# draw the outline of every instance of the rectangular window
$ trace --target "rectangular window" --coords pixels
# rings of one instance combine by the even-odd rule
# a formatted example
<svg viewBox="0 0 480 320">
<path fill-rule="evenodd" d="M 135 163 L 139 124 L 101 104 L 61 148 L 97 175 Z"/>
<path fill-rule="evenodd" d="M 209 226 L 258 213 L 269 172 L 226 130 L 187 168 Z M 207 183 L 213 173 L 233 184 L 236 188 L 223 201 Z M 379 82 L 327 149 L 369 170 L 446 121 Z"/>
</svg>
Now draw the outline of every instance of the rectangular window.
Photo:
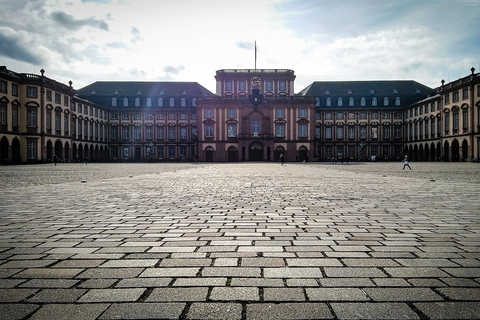
<svg viewBox="0 0 480 320">
<path fill-rule="evenodd" d="M 227 135 L 229 138 L 233 138 L 237 137 L 237 126 L 233 124 L 232 125 L 228 125 L 227 128 Z"/>
<path fill-rule="evenodd" d="M 360 139 L 366 139 L 367 135 L 367 133 L 366 126 L 361 126 L 360 129 Z"/>
<path fill-rule="evenodd" d="M 285 113 L 284 109 L 276 109 L 276 118 L 283 118 L 285 117 Z"/>
<path fill-rule="evenodd" d="M 130 138 L 129 135 L 130 131 L 129 133 L 129 127 L 123 127 L 123 132 L 122 137 L 124 140 L 128 140 Z"/>
<path fill-rule="evenodd" d="M 139 126 L 135 126 L 134 129 L 134 139 L 136 140 L 140 140 L 141 138 L 141 127 Z"/>
<path fill-rule="evenodd" d="M 251 133 L 255 135 L 256 134 L 260 134 L 261 132 L 261 124 L 260 120 L 252 120 L 251 123 Z"/>
<path fill-rule="evenodd" d="M 0 92 L 4 93 L 8 93 L 8 85 L 7 81 L 1 80 L 0 83 Z"/>
<path fill-rule="evenodd" d="M 61 131 L 61 117 L 59 113 L 56 113 L 55 116 L 55 129 L 57 132 Z"/>
<path fill-rule="evenodd" d="M 236 110 L 234 109 L 228 109 L 227 114 L 228 118 L 236 118 Z"/>
<path fill-rule="evenodd" d="M 450 93 L 445 94 L 444 99 L 445 106 L 446 105 L 450 103 L 450 99 L 449 94 Z"/>
<path fill-rule="evenodd" d="M 367 115 L 366 112 L 360 112 L 359 117 L 361 119 L 367 119 Z"/>
<path fill-rule="evenodd" d="M 168 152 L 169 158 L 174 158 L 176 153 L 175 150 L 175 146 L 168 146 Z"/>
<path fill-rule="evenodd" d="M 129 114 L 127 113 L 122 113 L 122 120 L 129 120 Z"/>
<path fill-rule="evenodd" d="M 239 91 L 246 91 L 246 81 L 239 81 Z"/>
<path fill-rule="evenodd" d="M 159 140 L 163 140 L 164 138 L 164 127 L 158 127 L 157 130 L 157 139 Z"/>
<path fill-rule="evenodd" d="M 273 81 L 269 80 L 267 81 L 266 82 L 266 91 L 273 91 Z"/>
<path fill-rule="evenodd" d="M 111 127 L 111 137 L 113 140 L 117 140 L 118 138 L 118 127 Z"/>
<path fill-rule="evenodd" d="M 118 118 L 118 114 L 116 113 L 112 113 L 111 116 L 112 121 L 113 120 L 117 120 Z"/>
<path fill-rule="evenodd" d="M 226 81 L 225 84 L 225 90 L 228 91 L 232 91 L 232 81 L 230 80 L 228 81 Z"/>
<path fill-rule="evenodd" d="M 307 116 L 307 109 L 299 109 L 298 112 L 299 117 L 302 118 L 306 118 Z"/>
<path fill-rule="evenodd" d="M 277 124 L 275 127 L 275 136 L 278 137 L 282 138 L 285 137 L 285 126 L 282 124 Z"/>
<path fill-rule="evenodd" d="M 308 128 L 306 124 L 300 124 L 298 127 L 298 134 L 300 138 L 306 138 L 308 135 Z"/>
<path fill-rule="evenodd" d="M 37 111 L 33 109 L 29 109 L 27 115 L 27 126 L 30 128 L 36 128 L 37 126 Z"/>
<path fill-rule="evenodd" d="M 383 112 L 382 115 L 383 119 L 390 119 L 390 112 Z"/>
<path fill-rule="evenodd" d="M 187 114 L 183 113 L 181 114 L 180 115 L 180 120 L 187 120 Z"/>
<path fill-rule="evenodd" d="M 205 111 L 204 109 L 204 114 L 205 118 L 213 118 L 213 110 L 206 109 Z"/>
<path fill-rule="evenodd" d="M 64 95 L 64 106 L 68 106 L 69 102 L 69 97 L 66 95 Z"/>
<path fill-rule="evenodd" d="M 2 105 L 0 107 L 0 125 L 5 126 L 7 125 L 7 105 L 2 103 Z"/>
<path fill-rule="evenodd" d="M 382 153 L 384 157 L 389 157 L 390 155 L 390 147 L 388 146 L 383 146 L 382 149 Z"/>
<path fill-rule="evenodd" d="M 156 119 L 159 120 L 163 120 L 164 118 L 164 114 L 163 113 L 159 113 L 156 115 Z"/>
<path fill-rule="evenodd" d="M 135 113 L 134 116 L 134 120 L 141 120 L 142 118 L 141 114 L 139 113 Z"/>
<path fill-rule="evenodd" d="M 378 139 L 378 129 L 375 125 L 375 127 L 371 127 L 371 138 L 374 139 Z"/>
<path fill-rule="evenodd" d="M 169 127 L 168 128 L 168 136 L 169 140 L 173 140 L 176 139 L 176 127 L 171 126 Z"/>
<path fill-rule="evenodd" d="M 378 112 L 372 112 L 371 115 L 371 119 L 378 119 Z"/>
<path fill-rule="evenodd" d="M 18 126 L 18 108 L 17 106 L 13 106 L 12 109 L 12 124 L 13 128 L 19 127 Z"/>
<path fill-rule="evenodd" d="M 348 119 L 355 119 L 355 113 L 349 112 L 348 115 Z"/>
<path fill-rule="evenodd" d="M 355 127 L 353 126 L 349 126 L 348 129 L 348 139 L 355 139 Z"/>
<path fill-rule="evenodd" d="M 205 137 L 210 138 L 208 137 L 213 137 L 213 126 L 211 125 L 205 125 Z"/>
<path fill-rule="evenodd" d="M 448 113 L 444 115 L 446 116 L 444 118 L 445 124 L 445 128 L 444 128 L 447 133 L 449 130 L 449 115 Z"/>
<path fill-rule="evenodd" d="M 37 98 L 37 87 L 31 86 L 27 86 L 27 97 L 30 98 Z"/>
<path fill-rule="evenodd" d="M 395 139 L 399 139 L 403 136 L 401 134 L 402 132 L 402 127 L 400 125 L 396 125 L 394 128 L 394 137 Z"/>
<path fill-rule="evenodd" d="M 185 140 L 187 139 L 187 128 L 185 127 L 181 127 L 180 130 L 180 139 Z"/>
<path fill-rule="evenodd" d="M 47 110 L 46 115 L 46 128 L 47 130 L 51 130 L 52 128 L 52 114 L 51 110 Z"/>
<path fill-rule="evenodd" d="M 57 104 L 61 104 L 61 94 L 57 92 L 55 92 L 55 103 Z"/>
<path fill-rule="evenodd" d="M 332 139 L 332 128 L 330 127 L 325 127 L 325 138 L 328 139 Z"/>
<path fill-rule="evenodd" d="M 463 112 L 462 127 L 463 129 L 467 129 L 468 127 L 468 109 L 464 109 Z"/>
<path fill-rule="evenodd" d="M 69 118 L 68 114 L 65 114 L 64 117 L 64 126 L 65 134 L 68 134 L 69 123 L 67 122 L 69 122 Z"/>
<path fill-rule="evenodd" d="M 315 136 L 317 139 L 321 138 L 321 129 L 320 127 L 316 127 L 315 130 Z"/>
<path fill-rule="evenodd" d="M 336 130 L 336 138 L 339 139 L 344 139 L 344 131 L 343 127 L 337 127 Z"/>
<path fill-rule="evenodd" d="M 390 126 L 383 126 L 383 139 L 390 139 Z"/>
<path fill-rule="evenodd" d="M 342 112 L 337 112 L 336 116 L 337 120 L 343 120 L 344 118 L 344 113 Z"/>
<path fill-rule="evenodd" d="M 153 120 L 153 115 L 150 113 L 146 113 L 145 115 L 145 119 L 148 120 Z"/>
<path fill-rule="evenodd" d="M 284 80 L 280 81 L 279 82 L 279 91 L 286 91 L 286 81 Z"/>
<path fill-rule="evenodd" d="M 163 159 L 164 157 L 164 150 L 163 146 L 159 146 L 158 148 L 157 146 L 157 158 L 159 159 Z"/>
<path fill-rule="evenodd" d="M 326 113 L 325 114 L 325 120 L 331 120 L 332 118 L 332 113 L 328 112 Z"/>
<path fill-rule="evenodd" d="M 459 100 L 459 93 L 460 92 L 456 91 L 452 93 L 452 101 L 454 102 L 458 102 Z"/>
<path fill-rule="evenodd" d="M 52 91 L 50 90 L 46 90 L 46 100 L 48 101 L 52 101 Z"/>
<path fill-rule="evenodd" d="M 37 156 L 37 141 L 28 141 L 28 159 L 31 160 L 36 160 Z"/>
<path fill-rule="evenodd" d="M 453 113 L 453 130 L 457 131 L 459 128 L 459 115 L 458 111 L 457 111 Z"/>
</svg>

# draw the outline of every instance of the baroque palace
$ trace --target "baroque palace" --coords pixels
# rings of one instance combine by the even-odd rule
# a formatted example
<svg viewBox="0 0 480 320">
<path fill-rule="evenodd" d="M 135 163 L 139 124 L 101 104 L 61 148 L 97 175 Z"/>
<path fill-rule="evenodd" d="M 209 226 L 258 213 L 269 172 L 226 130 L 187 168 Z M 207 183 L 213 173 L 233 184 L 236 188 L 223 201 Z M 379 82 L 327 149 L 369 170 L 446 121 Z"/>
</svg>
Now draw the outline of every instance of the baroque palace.
<svg viewBox="0 0 480 320">
<path fill-rule="evenodd" d="M 33 163 L 55 161 L 168 161 L 277 161 L 282 153 L 287 161 L 369 160 L 400 160 L 407 154 L 412 161 L 477 161 L 480 157 L 480 76 L 473 67 L 469 75 L 435 88 L 430 88 L 415 81 L 316 81 L 296 94 L 294 90 L 295 73 L 291 69 L 225 69 L 216 71 L 216 94 L 211 92 L 196 82 L 166 82 L 98 81 L 78 90 L 73 89 L 71 80 L 67 85 L 46 77 L 43 69 L 40 75 L 14 72 L 2 66 L 0 70 L 0 160 L 4 163 Z"/>
</svg>

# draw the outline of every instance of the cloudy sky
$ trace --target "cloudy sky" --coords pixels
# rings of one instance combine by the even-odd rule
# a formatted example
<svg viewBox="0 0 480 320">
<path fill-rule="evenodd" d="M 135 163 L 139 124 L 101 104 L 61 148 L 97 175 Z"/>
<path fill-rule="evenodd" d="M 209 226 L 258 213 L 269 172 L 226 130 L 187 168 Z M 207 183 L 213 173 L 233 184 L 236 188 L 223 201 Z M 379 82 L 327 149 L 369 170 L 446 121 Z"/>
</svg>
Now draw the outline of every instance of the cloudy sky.
<svg viewBox="0 0 480 320">
<path fill-rule="evenodd" d="M 98 80 L 191 81 L 196 81 L 215 93 L 215 71 L 223 69 L 255 67 L 254 43 L 257 42 L 257 69 L 293 69 L 296 75 L 295 92 L 299 91 L 314 81 L 342 80 L 393 80 L 412 79 L 432 87 L 439 86 L 442 78 L 448 82 L 469 74 L 472 66 L 480 73 L 480 0 L 215 0 L 0 0 L 0 64 L 15 72 L 39 74 L 42 68 L 46 70 L 46 76 L 65 83 L 72 79 L 74 88 L 78 89 Z"/>
</svg>

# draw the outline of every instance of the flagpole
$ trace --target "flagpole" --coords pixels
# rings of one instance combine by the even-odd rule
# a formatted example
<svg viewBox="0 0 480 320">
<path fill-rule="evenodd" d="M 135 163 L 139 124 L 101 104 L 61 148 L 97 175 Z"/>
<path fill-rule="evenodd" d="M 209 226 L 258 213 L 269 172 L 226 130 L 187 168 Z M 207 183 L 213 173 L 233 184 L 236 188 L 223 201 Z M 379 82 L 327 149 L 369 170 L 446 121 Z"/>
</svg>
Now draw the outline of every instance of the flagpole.
<svg viewBox="0 0 480 320">
<path fill-rule="evenodd" d="M 256 40 L 255 43 L 255 71 L 257 68 L 257 51 Z"/>
</svg>

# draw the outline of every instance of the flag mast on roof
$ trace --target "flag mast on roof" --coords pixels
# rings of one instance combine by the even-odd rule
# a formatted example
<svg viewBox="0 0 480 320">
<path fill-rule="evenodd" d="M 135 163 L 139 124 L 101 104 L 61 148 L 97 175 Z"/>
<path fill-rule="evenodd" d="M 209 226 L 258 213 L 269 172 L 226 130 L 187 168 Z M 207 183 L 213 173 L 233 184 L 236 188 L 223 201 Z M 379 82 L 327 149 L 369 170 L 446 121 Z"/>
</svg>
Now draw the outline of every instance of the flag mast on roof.
<svg viewBox="0 0 480 320">
<path fill-rule="evenodd" d="M 255 71 L 257 68 L 257 51 L 256 40 L 255 43 Z"/>
</svg>

